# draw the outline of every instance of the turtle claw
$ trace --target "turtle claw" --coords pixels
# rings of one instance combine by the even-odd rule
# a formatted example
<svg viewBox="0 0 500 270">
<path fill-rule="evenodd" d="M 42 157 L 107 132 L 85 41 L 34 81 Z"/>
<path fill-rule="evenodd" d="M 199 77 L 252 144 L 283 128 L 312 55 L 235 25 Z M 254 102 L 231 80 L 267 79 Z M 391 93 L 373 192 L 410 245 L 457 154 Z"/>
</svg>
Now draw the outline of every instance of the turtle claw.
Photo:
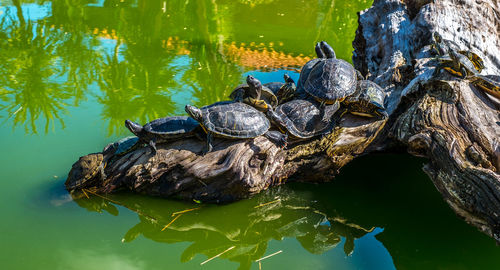
<svg viewBox="0 0 500 270">
<path fill-rule="evenodd" d="M 155 140 L 150 140 L 149 142 L 149 146 L 154 157 L 155 155 L 156 157 L 157 151 Z"/>
</svg>

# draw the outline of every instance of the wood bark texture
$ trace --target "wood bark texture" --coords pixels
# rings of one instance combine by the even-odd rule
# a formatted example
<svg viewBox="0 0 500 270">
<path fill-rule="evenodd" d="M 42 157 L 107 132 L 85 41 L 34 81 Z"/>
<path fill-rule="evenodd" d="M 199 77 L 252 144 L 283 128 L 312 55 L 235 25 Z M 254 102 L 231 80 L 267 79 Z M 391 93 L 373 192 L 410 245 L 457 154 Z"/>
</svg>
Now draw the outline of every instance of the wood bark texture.
<svg viewBox="0 0 500 270">
<path fill-rule="evenodd" d="M 451 0 L 425 1 L 375 0 L 372 7 L 360 13 L 359 26 L 354 44 L 354 65 L 363 73 L 386 89 L 388 96 L 387 105 L 391 118 L 371 149 L 388 150 L 396 144 L 406 146 L 409 153 L 429 158 L 429 163 L 424 166 L 424 170 L 429 176 L 445 200 L 458 215 L 498 241 L 500 240 L 500 135 L 500 112 L 499 100 L 487 95 L 468 81 L 455 78 L 444 71 L 434 76 L 437 62 L 429 51 L 434 30 L 458 49 L 473 51 L 485 60 L 485 68 L 481 74 L 500 74 L 500 7 L 498 1 L 455 1 Z"/>
<path fill-rule="evenodd" d="M 66 183 L 69 190 L 85 188 L 104 193 L 126 189 L 150 195 L 208 202 L 228 202 L 248 197 L 269 187 L 291 181 L 319 182 L 332 180 L 341 168 L 355 157 L 374 151 L 392 152 L 396 147 L 404 147 L 413 155 L 428 157 L 429 162 L 423 167 L 446 201 L 458 215 L 500 242 L 500 101 L 475 88 L 468 80 L 461 80 L 444 72 L 434 74 L 437 62 L 431 53 L 432 33 L 437 31 L 459 49 L 473 51 L 485 60 L 485 68 L 481 74 L 500 74 L 500 6 L 495 0 L 469 1 L 425 1 L 375 0 L 373 6 L 359 14 L 359 25 L 354 42 L 353 65 L 367 77 L 382 86 L 387 93 L 386 106 L 390 116 L 389 120 L 368 119 L 344 114 L 331 134 L 308 141 L 293 143 L 286 149 L 280 149 L 263 136 L 248 140 L 215 140 L 214 150 L 206 155 L 200 155 L 206 144 L 194 138 L 158 145 L 158 154 L 154 157 L 148 148 L 142 148 L 116 159 L 109 150 L 84 156 L 74 164 Z M 96 168 L 104 162 L 104 174 Z"/>
</svg>

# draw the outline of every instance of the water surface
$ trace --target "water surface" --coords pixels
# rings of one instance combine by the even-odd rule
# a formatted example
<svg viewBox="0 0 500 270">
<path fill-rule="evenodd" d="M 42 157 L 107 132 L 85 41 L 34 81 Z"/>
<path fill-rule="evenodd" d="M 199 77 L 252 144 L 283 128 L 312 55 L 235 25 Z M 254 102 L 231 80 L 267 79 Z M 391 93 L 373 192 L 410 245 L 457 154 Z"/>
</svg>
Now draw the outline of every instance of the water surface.
<svg viewBox="0 0 500 270">
<path fill-rule="evenodd" d="M 67 173 L 79 156 L 99 151 L 107 144 L 129 134 L 123 125 L 124 118 L 143 123 L 159 117 L 182 114 L 184 105 L 188 103 L 199 106 L 226 99 L 231 90 L 250 73 L 263 82 L 281 81 L 285 72 L 297 80 L 299 67 L 312 57 L 315 41 L 326 40 L 332 44 L 340 58 L 350 61 L 358 11 L 370 7 L 371 1 L 200 0 L 166 1 L 0 1 L 0 138 L 2 178 L 0 193 L 1 220 L 0 225 L 0 263 L 4 269 L 258 269 L 257 259 L 282 250 L 279 254 L 262 261 L 262 269 L 494 269 L 500 267 L 498 260 L 500 253 L 493 241 L 455 216 L 420 168 L 425 161 L 407 156 L 375 156 L 361 158 L 344 168 L 333 183 L 317 185 L 295 184 L 274 188 L 250 199 L 224 206 L 203 205 L 125 194 L 72 199 L 62 187 Z M 168 228 L 161 230 L 173 220 L 172 213 L 198 207 L 202 208 L 180 215 Z M 230 248 L 228 252 L 202 266 L 201 262 Z"/>
</svg>

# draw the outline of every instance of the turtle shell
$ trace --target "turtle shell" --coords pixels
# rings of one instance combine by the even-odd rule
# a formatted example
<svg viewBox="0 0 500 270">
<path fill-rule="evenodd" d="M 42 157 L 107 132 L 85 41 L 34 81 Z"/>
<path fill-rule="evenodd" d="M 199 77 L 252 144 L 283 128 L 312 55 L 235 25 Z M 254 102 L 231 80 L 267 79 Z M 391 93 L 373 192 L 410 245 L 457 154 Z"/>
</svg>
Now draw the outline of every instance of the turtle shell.
<svg viewBox="0 0 500 270">
<path fill-rule="evenodd" d="M 480 56 L 473 52 L 465 50 L 461 50 L 457 52 L 467 57 L 473 64 L 475 68 L 478 72 L 480 72 L 485 68 L 483 59 Z"/>
<path fill-rule="evenodd" d="M 321 120 L 321 111 L 318 104 L 316 102 L 302 99 L 296 99 L 278 106 L 275 111 L 284 123 L 289 133 L 295 137 L 305 139 L 330 132 L 334 128 L 335 121 L 323 122 Z"/>
<path fill-rule="evenodd" d="M 321 61 L 324 61 L 325 59 L 320 58 L 316 58 L 309 61 L 302 67 L 297 84 L 297 93 L 304 92 L 304 86 L 308 78 L 310 73 L 315 65 Z"/>
<path fill-rule="evenodd" d="M 278 100 L 274 92 L 270 89 L 264 85 L 263 86 L 261 91 L 261 95 L 260 99 L 263 100 L 272 107 L 275 108 L 278 104 Z M 234 100 L 239 92 L 241 91 L 245 92 L 249 88 L 248 84 L 242 84 L 238 86 L 237 86 L 231 93 L 229 97 L 231 100 Z M 255 97 L 251 97 L 254 98 L 255 100 Z"/>
<path fill-rule="evenodd" d="M 470 75 L 474 75 L 478 73 L 476 67 L 472 61 L 466 56 L 462 54 L 451 51 L 458 61 L 460 65 L 457 67 L 454 62 L 452 55 L 448 54 L 438 58 L 439 61 L 443 67 L 442 68 L 451 74 L 455 76 L 461 77 L 465 77 Z M 462 74 L 461 68 L 464 67 L 467 73 L 468 74 Z"/>
<path fill-rule="evenodd" d="M 263 88 L 267 88 L 276 96 L 281 87 L 285 84 L 281 82 L 271 82 L 263 84 Z"/>
<path fill-rule="evenodd" d="M 475 86 L 480 88 L 487 93 L 500 99 L 500 76 L 496 75 L 476 75 L 473 79 L 472 81 Z"/>
<path fill-rule="evenodd" d="M 367 80 L 362 80 L 357 82 L 357 89 L 355 93 L 347 98 L 344 102 L 349 108 L 349 112 L 355 114 L 365 116 L 372 116 L 377 115 L 376 111 L 385 110 L 384 103 L 386 95 L 383 89 L 377 84 L 371 81 Z"/>
<path fill-rule="evenodd" d="M 464 66 L 469 74 L 476 74 L 476 68 L 473 62 L 466 56 L 462 54 L 456 54 L 457 57 L 461 65 Z"/>
<path fill-rule="evenodd" d="M 114 155 L 118 155 L 125 152 L 134 146 L 139 140 L 139 138 L 135 136 L 130 136 L 123 138 L 113 143 L 108 144 L 102 151 L 103 155 L 107 156 Z"/>
<path fill-rule="evenodd" d="M 198 122 L 192 118 L 187 116 L 173 116 L 171 117 L 159 118 L 148 123 L 143 127 L 145 132 L 149 134 L 157 136 L 168 139 L 182 137 L 186 135 L 186 133 L 191 133 L 195 128 L 199 126 Z"/>
<path fill-rule="evenodd" d="M 253 138 L 262 135 L 267 132 L 270 127 L 270 123 L 264 114 L 251 106 L 244 103 L 232 102 L 221 102 L 206 106 L 201 108 L 202 112 L 202 125 L 207 131 L 223 137 L 234 138 Z"/>
<path fill-rule="evenodd" d="M 95 153 L 80 157 L 79 161 L 73 164 L 72 168 L 69 173 L 65 185 L 68 190 L 72 190 L 82 188 L 88 183 L 95 178 L 100 171 L 100 168 L 103 163 L 104 159 L 102 153 Z"/>
<path fill-rule="evenodd" d="M 331 104 L 338 100 L 342 100 L 356 91 L 356 85 L 357 77 L 356 72 L 353 66 L 347 62 L 341 59 L 328 58 L 318 62 L 311 71 L 304 85 L 304 90 L 319 101 Z"/>
</svg>

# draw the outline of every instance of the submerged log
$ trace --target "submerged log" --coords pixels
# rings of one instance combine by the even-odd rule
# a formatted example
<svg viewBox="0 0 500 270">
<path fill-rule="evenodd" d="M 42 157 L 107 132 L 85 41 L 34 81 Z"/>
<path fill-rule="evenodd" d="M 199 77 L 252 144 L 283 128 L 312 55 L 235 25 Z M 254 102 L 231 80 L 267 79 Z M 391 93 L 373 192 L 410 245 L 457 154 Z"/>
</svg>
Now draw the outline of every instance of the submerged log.
<svg viewBox="0 0 500 270">
<path fill-rule="evenodd" d="M 245 198 L 269 187 L 291 181 L 319 182 L 332 180 L 341 168 L 355 157 L 374 151 L 389 152 L 404 146 L 411 154 L 428 158 L 429 162 L 424 169 L 453 210 L 471 224 L 500 242 L 500 101 L 475 88 L 468 80 L 462 80 L 443 72 L 435 74 L 436 61 L 430 51 L 432 32 L 437 31 L 459 49 L 473 51 L 485 60 L 484 74 L 500 74 L 500 5 L 495 1 L 425 1 L 375 0 L 372 7 L 360 13 L 359 25 L 353 45 L 355 49 L 353 59 L 355 67 L 367 77 L 382 86 L 388 95 L 386 104 L 390 117 L 388 121 L 361 118 L 346 114 L 338 121 L 338 125 L 330 135 L 290 145 L 287 149 L 280 149 L 263 137 L 247 140 L 216 140 L 213 152 L 201 156 L 205 143 L 195 139 L 188 139 L 158 146 L 158 154 L 154 157 L 148 148 L 139 149 L 108 163 L 102 175 L 97 169 L 99 162 L 109 160 L 109 151 L 87 155 L 74 164 L 66 182 L 68 189 L 90 188 L 95 192 L 112 192 L 125 189 L 157 196 L 199 200 L 205 202 L 227 202 Z"/>
</svg>

